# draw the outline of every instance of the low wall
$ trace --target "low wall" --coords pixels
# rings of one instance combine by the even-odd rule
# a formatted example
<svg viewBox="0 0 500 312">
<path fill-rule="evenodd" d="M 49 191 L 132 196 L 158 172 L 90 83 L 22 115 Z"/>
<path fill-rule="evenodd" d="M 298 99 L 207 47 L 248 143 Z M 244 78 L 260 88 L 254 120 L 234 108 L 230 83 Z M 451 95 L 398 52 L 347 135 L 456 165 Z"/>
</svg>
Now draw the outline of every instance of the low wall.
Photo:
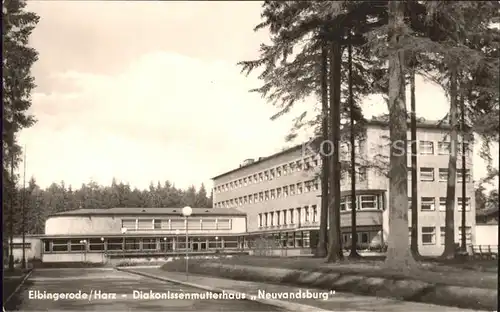
<svg viewBox="0 0 500 312">
<path fill-rule="evenodd" d="M 228 278 L 232 279 L 293 285 L 347 292 L 364 295 L 393 298 L 398 300 L 420 302 L 448 306 L 453 306 L 466 309 L 475 309 L 496 311 L 498 306 L 497 297 L 497 288 L 479 288 L 441 284 L 432 284 L 417 280 L 386 277 L 366 276 L 362 275 L 334 272 L 316 272 L 278 268 L 269 268 L 228 264 L 205 262 L 190 263 L 189 268 L 190 273 Z M 166 271 L 177 271 L 176 263 L 167 263 L 161 267 Z"/>
<path fill-rule="evenodd" d="M 475 241 L 475 245 L 498 245 L 498 224 L 477 224 L 475 230 L 476 231 L 475 236 L 476 234 Z"/>
</svg>

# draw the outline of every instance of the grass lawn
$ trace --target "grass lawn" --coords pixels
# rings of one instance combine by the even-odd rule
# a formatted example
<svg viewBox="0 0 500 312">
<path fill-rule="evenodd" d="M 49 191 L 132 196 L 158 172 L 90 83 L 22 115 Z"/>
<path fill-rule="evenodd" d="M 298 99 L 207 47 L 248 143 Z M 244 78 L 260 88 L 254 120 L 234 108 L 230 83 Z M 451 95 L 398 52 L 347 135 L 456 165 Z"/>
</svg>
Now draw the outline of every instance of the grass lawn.
<svg viewBox="0 0 500 312">
<path fill-rule="evenodd" d="M 382 267 L 383 260 L 379 257 L 375 259 L 367 257 L 356 261 L 346 260 L 335 263 L 326 263 L 324 258 L 301 257 L 291 258 L 244 256 L 236 256 L 238 257 L 206 260 L 190 260 L 191 265 L 196 265 L 207 261 L 232 265 L 240 265 L 255 266 L 273 268 L 284 268 L 298 270 L 305 270 L 327 272 L 399 279 L 403 278 L 410 279 L 415 279 L 434 284 L 447 284 L 468 287 L 497 288 L 498 284 L 497 272 L 499 263 L 495 260 L 487 261 L 475 261 L 471 260 L 464 262 L 453 262 L 445 263 L 441 261 L 433 260 L 420 261 L 418 270 L 406 273 L 396 271 Z M 180 260 L 175 263 L 166 263 L 165 269 L 173 271 L 184 271 L 184 260 Z"/>
</svg>

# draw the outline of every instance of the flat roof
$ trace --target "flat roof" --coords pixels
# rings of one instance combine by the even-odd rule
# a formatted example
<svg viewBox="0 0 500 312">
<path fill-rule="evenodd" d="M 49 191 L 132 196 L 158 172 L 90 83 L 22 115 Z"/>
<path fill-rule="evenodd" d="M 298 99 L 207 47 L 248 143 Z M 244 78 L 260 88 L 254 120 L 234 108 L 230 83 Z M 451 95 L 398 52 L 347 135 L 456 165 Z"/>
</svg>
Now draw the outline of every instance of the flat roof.
<svg viewBox="0 0 500 312">
<path fill-rule="evenodd" d="M 66 211 L 50 215 L 50 217 L 65 216 L 128 216 L 132 215 L 136 216 L 149 215 L 174 215 L 178 216 L 182 215 L 182 208 L 136 208 L 116 207 L 118 208 L 96 209 L 81 209 Z M 215 215 L 224 216 L 246 216 L 245 213 L 233 208 L 192 208 L 192 216 L 201 216 L 206 215 L 217 216 Z"/>
<path fill-rule="evenodd" d="M 241 169 L 248 168 L 261 163 L 265 161 L 296 150 L 302 148 L 307 141 L 274 154 L 265 157 L 261 157 L 254 161 L 246 165 L 240 166 L 236 168 L 226 172 L 218 175 L 211 179 L 214 180 L 232 173 L 236 172 Z M 417 120 L 417 128 L 424 129 L 450 129 L 449 123 L 437 120 L 426 120 L 422 119 Z M 378 119 L 374 119 L 366 120 L 365 123 L 368 126 L 373 126 L 388 127 L 389 125 L 385 117 Z M 319 137 L 313 140 L 320 140 L 323 138 Z M 408 126 L 410 126 L 410 121 L 408 121 Z"/>
</svg>

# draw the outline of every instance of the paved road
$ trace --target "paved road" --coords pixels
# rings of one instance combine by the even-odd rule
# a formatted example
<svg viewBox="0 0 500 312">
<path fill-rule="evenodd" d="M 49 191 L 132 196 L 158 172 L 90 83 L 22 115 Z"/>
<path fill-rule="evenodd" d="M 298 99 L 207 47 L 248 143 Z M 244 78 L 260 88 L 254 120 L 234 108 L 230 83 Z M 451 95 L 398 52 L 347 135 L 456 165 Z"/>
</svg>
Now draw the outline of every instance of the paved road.
<svg viewBox="0 0 500 312">
<path fill-rule="evenodd" d="M 138 299 L 133 297 L 133 291 L 153 292 L 166 294 L 170 291 L 171 296 L 182 293 L 197 293 L 204 296 L 199 290 L 185 287 L 110 269 L 40 269 L 33 272 L 20 290 L 5 307 L 7 311 L 17 310 L 24 311 L 77 311 L 183 311 L 282 311 L 273 307 L 251 301 L 224 299 L 220 300 L 212 299 L 158 299 Z M 80 299 L 35 299 L 39 290 L 38 296 L 43 297 L 43 291 L 47 294 L 64 293 L 88 295 L 92 292 L 92 298 Z M 102 298 L 95 294 L 100 291 Z"/>
</svg>

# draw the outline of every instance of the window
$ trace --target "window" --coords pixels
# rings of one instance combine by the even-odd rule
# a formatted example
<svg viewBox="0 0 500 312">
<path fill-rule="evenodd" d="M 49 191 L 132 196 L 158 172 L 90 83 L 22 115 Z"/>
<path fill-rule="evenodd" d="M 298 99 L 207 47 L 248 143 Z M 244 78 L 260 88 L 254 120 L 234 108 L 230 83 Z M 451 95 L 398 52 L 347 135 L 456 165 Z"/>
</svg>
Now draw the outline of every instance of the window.
<svg viewBox="0 0 500 312">
<path fill-rule="evenodd" d="M 274 226 L 274 212 L 270 212 L 272 213 L 269 213 L 268 217 L 268 221 L 269 221 L 268 225 L 272 226 L 270 227 Z"/>
<path fill-rule="evenodd" d="M 259 199 L 258 194 L 256 193 L 252 196 L 254 196 L 254 202 L 257 203 Z"/>
<path fill-rule="evenodd" d="M 287 223 L 287 215 L 288 211 L 287 210 L 283 210 L 282 212 L 283 218 L 283 224 L 286 225 Z"/>
<path fill-rule="evenodd" d="M 248 197 L 248 201 L 250 205 L 253 201 L 253 195 L 249 195 Z"/>
<path fill-rule="evenodd" d="M 458 197 L 457 199 L 458 211 L 462 211 L 463 198 L 462 197 Z M 470 209 L 470 199 L 468 196 L 465 200 L 465 202 L 466 208 L 465 206 L 466 211 L 469 211 Z"/>
<path fill-rule="evenodd" d="M 86 247 L 87 241 L 82 239 L 72 239 L 74 240 L 70 240 L 70 250 L 73 251 L 82 251 L 86 250 Z"/>
<path fill-rule="evenodd" d="M 440 241 L 441 245 L 445 245 L 445 227 L 440 227 Z"/>
<path fill-rule="evenodd" d="M 270 172 L 266 171 L 264 173 L 264 179 L 265 181 L 269 180 L 269 173 Z"/>
<path fill-rule="evenodd" d="M 446 197 L 440 197 L 439 200 L 439 211 L 446 211 Z"/>
<path fill-rule="evenodd" d="M 263 216 L 260 212 L 258 215 L 258 226 L 261 227 L 263 226 Z"/>
<path fill-rule="evenodd" d="M 435 210 L 435 198 L 431 197 L 422 197 L 421 200 L 421 211 L 431 211 Z"/>
<path fill-rule="evenodd" d="M 276 170 L 272 169 L 270 171 L 270 180 L 274 179 L 275 177 L 275 171 Z"/>
<path fill-rule="evenodd" d="M 265 191 L 264 194 L 264 200 L 267 200 L 265 201 L 269 200 L 269 191 Z"/>
<path fill-rule="evenodd" d="M 306 206 L 304 208 L 304 216 L 305 222 L 309 222 L 310 221 L 309 214 L 309 208 L 310 207 Z"/>
<path fill-rule="evenodd" d="M 247 178 L 244 178 L 243 181 L 244 186 L 248 185 L 247 184 Z"/>
<path fill-rule="evenodd" d="M 408 209 L 410 209 L 411 211 L 412 207 L 412 197 L 408 197 Z"/>
<path fill-rule="evenodd" d="M 420 177 L 421 181 L 434 181 L 434 168 L 425 167 L 421 167 L 423 168 L 420 168 Z"/>
<path fill-rule="evenodd" d="M 151 219 L 139 219 L 138 222 L 138 229 L 141 230 L 149 230 L 153 228 L 153 220 Z"/>
<path fill-rule="evenodd" d="M 276 176 L 279 177 L 282 175 L 281 168 L 279 167 L 277 168 L 276 169 Z"/>
<path fill-rule="evenodd" d="M 346 199 L 347 198 L 343 197 L 341 199 L 340 205 L 340 209 L 341 211 L 345 211 L 347 210 Z"/>
<path fill-rule="evenodd" d="M 313 166 L 316 167 L 319 165 L 319 161 L 318 158 L 313 158 L 313 159 L 312 163 L 313 161 Z"/>
<path fill-rule="evenodd" d="M 346 209 L 344 210 L 349 210 L 349 212 L 352 208 L 352 205 L 351 196 L 347 196 L 343 197 L 345 198 L 345 203 Z M 354 203 L 355 201 L 355 206 L 357 209 L 357 204 L 355 199 Z M 342 198 L 341 201 L 342 203 Z M 342 208 L 341 209 L 342 211 Z"/>
<path fill-rule="evenodd" d="M 442 182 L 447 182 L 448 176 L 448 169 L 446 168 L 439 168 L 439 181 Z"/>
<path fill-rule="evenodd" d="M 259 200 L 261 203 L 264 199 L 264 196 L 263 192 L 259 192 Z"/>
<path fill-rule="evenodd" d="M 458 183 L 462 183 L 463 177 L 463 170 L 461 169 L 457 169 L 457 181 Z M 465 170 L 466 176 L 465 174 L 466 183 L 469 183 L 470 181 L 470 170 L 468 169 Z"/>
<path fill-rule="evenodd" d="M 367 178 L 367 169 L 363 167 L 361 168 L 359 168 L 358 173 L 358 177 L 359 181 L 365 181 Z"/>
<path fill-rule="evenodd" d="M 309 248 L 310 246 L 310 232 L 306 231 L 305 231 L 303 232 L 302 233 L 302 239 L 303 247 L 305 248 Z"/>
<path fill-rule="evenodd" d="M 244 196 L 243 199 L 243 203 L 246 204 L 247 204 L 248 200 L 247 196 Z"/>
<path fill-rule="evenodd" d="M 155 238 L 144 238 L 143 241 L 143 249 L 146 250 L 155 250 L 157 249 L 156 240 Z"/>
<path fill-rule="evenodd" d="M 305 182 L 305 190 L 306 192 L 310 192 L 312 189 L 312 185 L 313 181 L 309 181 Z"/>
<path fill-rule="evenodd" d="M 284 165 L 283 166 L 283 175 L 286 175 L 288 171 L 288 165 L 286 164 Z"/>
<path fill-rule="evenodd" d="M 295 235 L 295 247 L 303 247 L 303 233 L 309 233 L 307 232 L 296 232 Z"/>
<path fill-rule="evenodd" d="M 139 240 L 138 238 L 126 238 L 125 241 L 125 250 L 138 250 L 140 249 L 140 245 Z"/>
<path fill-rule="evenodd" d="M 216 225 L 217 223 L 217 229 L 220 230 L 231 230 L 232 226 L 232 224 L 231 219 L 218 219 Z"/>
<path fill-rule="evenodd" d="M 377 209 L 377 196 L 373 195 L 362 195 L 360 196 L 361 202 L 361 209 Z"/>
<path fill-rule="evenodd" d="M 89 239 L 89 250 L 94 251 L 100 251 L 104 250 L 105 242 L 103 238 L 102 241 L 99 237 L 99 239 L 93 238 L 95 239 Z"/>
<path fill-rule="evenodd" d="M 275 199 L 275 190 L 271 190 L 270 193 L 270 197 L 271 199 Z"/>
<path fill-rule="evenodd" d="M 284 186 L 283 189 L 283 197 L 287 197 L 288 195 L 288 186 Z"/>
<path fill-rule="evenodd" d="M 161 229 L 162 227 L 162 220 L 158 219 L 155 219 L 154 222 L 154 229 Z"/>
<path fill-rule="evenodd" d="M 450 142 L 438 142 L 438 154 L 441 155 L 449 155 L 450 151 Z"/>
<path fill-rule="evenodd" d="M 243 204 L 243 199 L 244 198 L 240 197 L 239 196 L 238 201 L 239 206 L 242 206 Z"/>
<path fill-rule="evenodd" d="M 111 238 L 107 240 L 107 249 L 108 251 L 112 251 L 123 250 L 123 239 L 119 238 Z"/>
<path fill-rule="evenodd" d="M 276 191 L 276 197 L 279 198 L 281 197 L 282 193 L 282 189 L 281 188 L 277 188 Z"/>
<path fill-rule="evenodd" d="M 294 234 L 293 232 L 289 232 L 288 234 L 287 232 L 287 247 L 292 247 L 292 248 L 294 247 L 294 243 L 295 239 L 294 238 Z"/>
<path fill-rule="evenodd" d="M 301 160 L 297 161 L 296 162 L 296 171 L 301 171 L 303 167 L 303 164 Z"/>
<path fill-rule="evenodd" d="M 294 224 L 294 213 L 293 209 L 289 209 L 290 220 L 290 224 Z"/>
<path fill-rule="evenodd" d="M 259 173 L 258 175 L 259 177 L 259 181 L 262 182 L 263 180 L 263 173 Z"/>
<path fill-rule="evenodd" d="M 295 171 L 296 170 L 295 166 L 296 167 L 294 162 L 291 162 L 289 165 L 289 172 L 291 173 Z"/>
<path fill-rule="evenodd" d="M 435 227 L 422 227 L 422 244 L 435 244 Z"/>
<path fill-rule="evenodd" d="M 318 191 L 319 189 L 319 181 L 320 183 L 319 179 L 317 179 L 314 181 L 314 185 L 313 187 L 314 191 Z"/>
<path fill-rule="evenodd" d="M 257 183 L 259 179 L 258 176 L 258 174 L 254 174 L 254 183 Z"/>
<path fill-rule="evenodd" d="M 136 230 L 136 220 L 134 219 L 126 219 L 122 220 L 122 228 L 126 228 L 128 230 Z"/>
<path fill-rule="evenodd" d="M 15 249 L 23 249 L 23 243 L 12 243 L 12 248 Z M 31 243 L 29 242 L 25 242 L 24 245 L 24 249 L 30 249 L 31 247 Z"/>
<path fill-rule="evenodd" d="M 318 212 L 317 207 L 316 205 L 312 205 L 312 210 L 313 214 L 312 218 L 312 222 L 318 222 Z"/>
<path fill-rule="evenodd" d="M 458 143 L 458 149 L 457 154 L 461 155 L 462 153 L 463 148 L 465 148 L 465 155 L 467 155 L 469 151 L 469 143 L 465 142 L 466 143 Z"/>
<path fill-rule="evenodd" d="M 301 223 L 302 219 L 301 208 L 298 208 L 296 209 L 297 213 L 297 217 L 299 224 Z"/>
<path fill-rule="evenodd" d="M 68 251 L 68 241 L 66 240 L 54 240 L 52 243 L 52 251 L 57 252 L 64 252 Z"/>
<path fill-rule="evenodd" d="M 471 245 L 472 243 L 472 231 L 470 226 L 466 226 L 465 229 L 466 245 Z M 460 226 L 458 231 L 459 239 L 459 243 L 461 243 L 462 239 L 462 227 Z"/>
<path fill-rule="evenodd" d="M 298 194 L 301 194 L 303 191 L 303 183 L 301 182 L 299 183 L 296 184 L 296 191 L 297 189 L 296 193 Z"/>
<path fill-rule="evenodd" d="M 269 213 L 264 213 L 264 219 L 263 217 L 264 226 L 266 226 L 266 228 L 269 224 L 268 217 L 269 219 L 268 214 Z"/>
<path fill-rule="evenodd" d="M 290 190 L 290 195 L 295 195 L 295 185 L 291 185 L 289 186 Z"/>
<path fill-rule="evenodd" d="M 181 230 L 185 229 L 185 224 L 184 220 L 180 219 L 171 219 L 170 222 L 170 226 L 172 230 Z"/>
<path fill-rule="evenodd" d="M 420 141 L 420 154 L 423 155 L 430 155 L 434 154 L 434 145 L 432 141 Z"/>
<path fill-rule="evenodd" d="M 49 241 L 45 241 L 43 242 L 44 246 L 44 250 L 45 252 L 49 252 L 51 251 L 50 247 L 50 243 Z"/>
<path fill-rule="evenodd" d="M 280 216 L 281 218 L 281 214 L 280 211 L 276 211 L 278 212 L 275 212 L 276 218 L 276 224 L 278 227 L 281 223 L 280 220 L 281 222 Z"/>
<path fill-rule="evenodd" d="M 369 243 L 368 242 L 368 233 L 361 233 L 361 238 L 360 242 L 363 244 Z"/>
</svg>

